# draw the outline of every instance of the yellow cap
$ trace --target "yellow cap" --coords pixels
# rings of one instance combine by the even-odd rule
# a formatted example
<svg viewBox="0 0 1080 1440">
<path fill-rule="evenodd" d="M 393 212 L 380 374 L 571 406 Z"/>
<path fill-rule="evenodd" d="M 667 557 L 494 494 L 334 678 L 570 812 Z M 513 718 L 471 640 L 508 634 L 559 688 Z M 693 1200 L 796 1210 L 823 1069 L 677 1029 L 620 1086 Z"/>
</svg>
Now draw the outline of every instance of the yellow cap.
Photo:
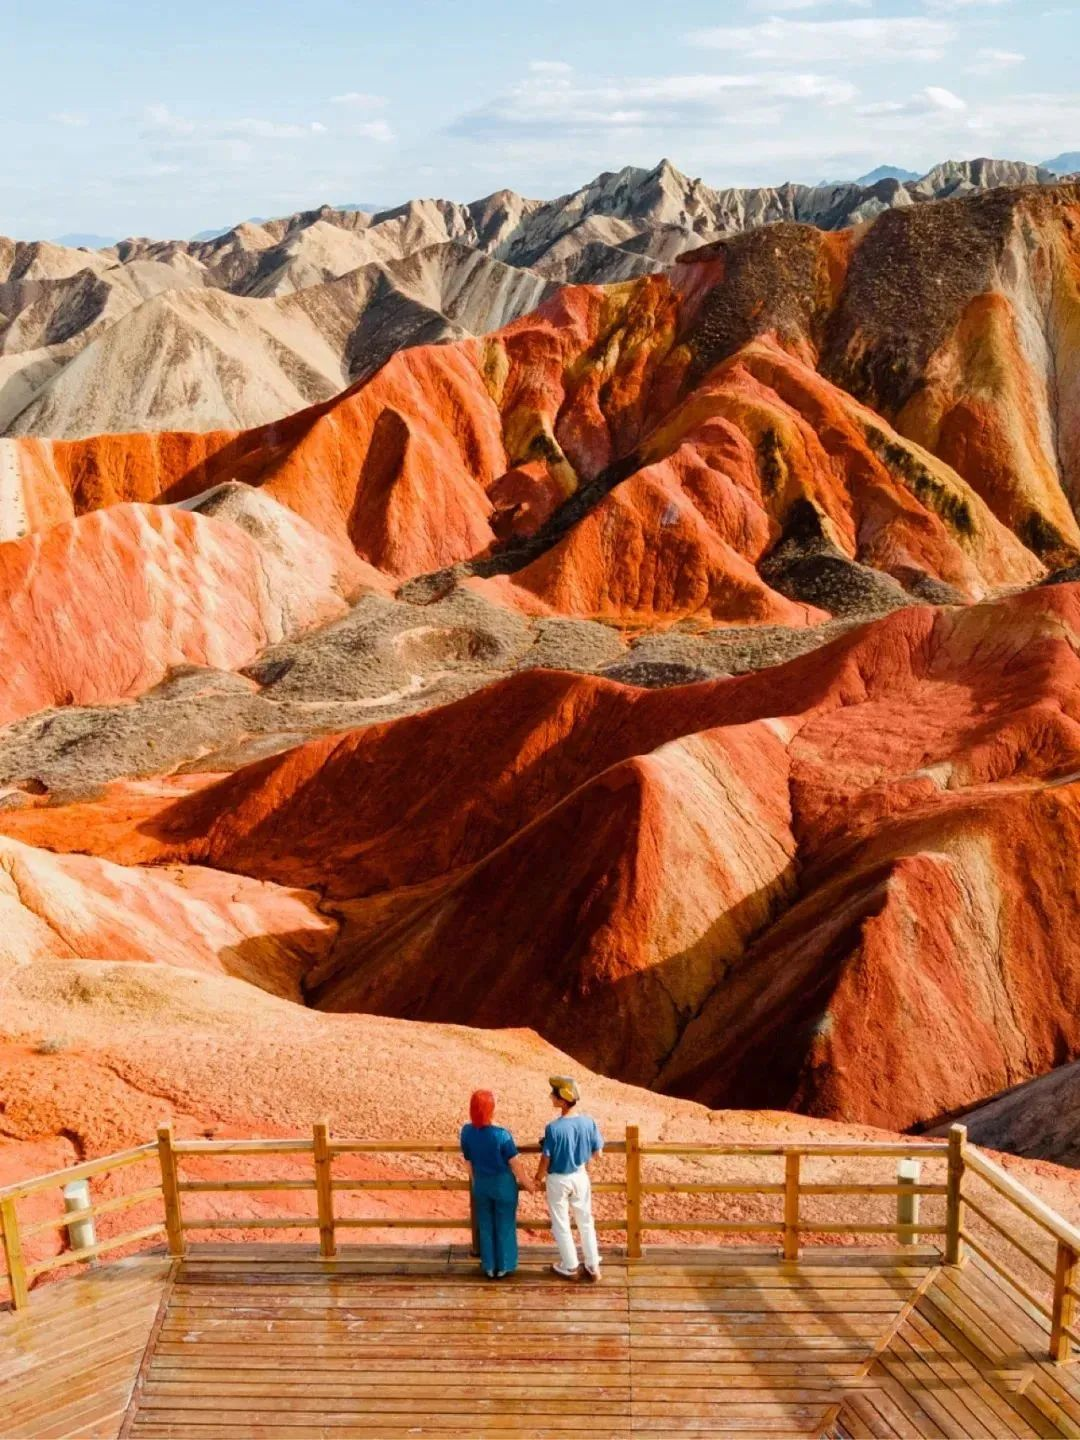
<svg viewBox="0 0 1080 1440">
<path fill-rule="evenodd" d="M 577 1103 L 580 1097 L 576 1083 L 572 1078 L 564 1076 L 553 1076 L 548 1078 L 552 1093 L 568 1103 Z"/>
</svg>

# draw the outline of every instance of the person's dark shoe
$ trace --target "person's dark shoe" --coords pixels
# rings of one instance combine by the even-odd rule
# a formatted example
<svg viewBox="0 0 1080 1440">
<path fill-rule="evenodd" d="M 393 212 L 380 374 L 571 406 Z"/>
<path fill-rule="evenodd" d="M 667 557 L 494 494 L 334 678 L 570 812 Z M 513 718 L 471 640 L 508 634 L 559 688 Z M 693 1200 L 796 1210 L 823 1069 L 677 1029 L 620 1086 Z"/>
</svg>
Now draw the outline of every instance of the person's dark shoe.
<svg viewBox="0 0 1080 1440">
<path fill-rule="evenodd" d="M 550 1268 L 552 1273 L 560 1278 L 568 1281 L 577 1279 L 579 1274 L 579 1266 L 572 1269 L 565 1269 L 561 1266 L 557 1264 L 552 1264 Z"/>
<path fill-rule="evenodd" d="M 599 1268 L 593 1270 L 586 1266 L 584 1269 L 584 1279 L 590 1283 L 599 1283 L 601 1279 L 601 1272 Z"/>
</svg>

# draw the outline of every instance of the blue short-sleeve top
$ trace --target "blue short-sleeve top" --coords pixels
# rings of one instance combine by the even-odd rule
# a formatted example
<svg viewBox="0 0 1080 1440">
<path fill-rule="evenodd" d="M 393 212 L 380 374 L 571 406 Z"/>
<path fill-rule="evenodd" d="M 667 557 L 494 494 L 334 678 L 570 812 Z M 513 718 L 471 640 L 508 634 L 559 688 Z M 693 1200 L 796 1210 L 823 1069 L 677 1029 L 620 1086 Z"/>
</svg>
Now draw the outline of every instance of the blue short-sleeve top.
<svg viewBox="0 0 1080 1440">
<path fill-rule="evenodd" d="M 541 1146 L 542 1154 L 549 1159 L 549 1173 L 555 1175 L 573 1173 L 591 1160 L 594 1155 L 602 1151 L 604 1142 L 596 1122 L 589 1116 L 582 1114 L 568 1114 L 549 1123 L 545 1130 Z"/>
<path fill-rule="evenodd" d="M 509 1167 L 509 1161 L 519 1153 L 512 1136 L 508 1130 L 500 1126 L 492 1125 L 480 1127 L 467 1123 L 462 1128 L 460 1134 L 461 1153 L 471 1165 L 476 1176 L 495 1176 L 505 1173 Z"/>
</svg>

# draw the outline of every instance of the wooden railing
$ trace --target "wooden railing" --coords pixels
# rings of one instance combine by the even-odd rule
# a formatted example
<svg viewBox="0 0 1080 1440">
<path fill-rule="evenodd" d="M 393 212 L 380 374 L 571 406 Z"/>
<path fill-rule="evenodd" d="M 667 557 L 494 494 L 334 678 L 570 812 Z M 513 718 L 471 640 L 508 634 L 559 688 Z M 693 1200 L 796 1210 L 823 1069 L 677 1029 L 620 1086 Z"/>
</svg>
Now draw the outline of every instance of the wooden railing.
<svg viewBox="0 0 1080 1440">
<path fill-rule="evenodd" d="M 0 1189 L 0 1224 L 9 1290 L 14 1308 L 27 1305 L 29 1285 L 37 1277 L 79 1262 L 93 1260 L 108 1252 L 125 1246 L 138 1245 L 160 1236 L 166 1230 L 163 1220 L 83 1247 L 72 1248 L 34 1263 L 24 1257 L 24 1242 L 39 1234 L 66 1229 L 70 1231 L 83 1222 L 158 1201 L 162 1198 L 162 1184 L 156 1174 L 151 1185 L 76 1210 L 68 1209 L 29 1224 L 21 1223 L 17 1208 L 19 1202 L 63 1187 L 77 1180 L 99 1177 L 153 1159 L 157 1149 L 152 1143 L 44 1175 Z"/>
<path fill-rule="evenodd" d="M 623 1140 L 606 1146 L 605 1156 L 623 1157 L 622 1174 L 615 1180 L 596 1179 L 594 1193 L 622 1198 L 620 1212 L 598 1218 L 598 1229 L 625 1233 L 627 1258 L 641 1257 L 646 1234 L 685 1232 L 733 1237 L 774 1236 L 784 1261 L 798 1261 L 802 1245 L 871 1236 L 910 1245 L 925 1237 L 937 1237 L 943 1264 L 961 1264 L 970 1249 L 1050 1325 L 1052 1359 L 1065 1361 L 1080 1341 L 1074 1310 L 1080 1294 L 1080 1232 L 967 1142 L 964 1127 L 953 1126 L 947 1145 L 930 1141 L 745 1144 L 642 1143 L 638 1127 L 630 1125 Z M 177 1139 L 170 1124 L 159 1127 L 157 1142 L 0 1189 L 0 1221 L 11 1301 L 17 1309 L 27 1304 L 31 1281 L 42 1275 L 120 1248 L 133 1248 L 164 1235 L 170 1255 L 184 1256 L 192 1232 L 281 1229 L 317 1231 L 320 1256 L 329 1261 L 336 1257 L 339 1232 L 368 1229 L 470 1230 L 471 1215 L 360 1215 L 344 1213 L 338 1201 L 343 1194 L 410 1192 L 468 1193 L 469 1183 L 461 1174 L 383 1178 L 342 1175 L 336 1165 L 347 1157 L 460 1158 L 456 1143 L 361 1141 L 332 1137 L 327 1121 L 319 1121 L 308 1139 Z M 157 1158 L 154 1184 L 25 1224 L 17 1205 L 80 1178 L 95 1178 Z M 160 1220 L 32 1263 L 24 1254 L 24 1240 L 147 1204 L 160 1205 Z M 189 1196 L 302 1192 L 314 1198 L 307 1213 L 194 1216 Z M 190 1164 L 211 1157 L 311 1157 L 307 1174 L 266 1178 L 191 1178 Z M 941 1179 L 929 1182 L 902 1168 L 894 1179 L 809 1178 L 812 1163 L 896 1161 L 937 1164 Z M 694 1164 L 700 1168 L 717 1159 L 780 1163 L 776 1179 L 651 1178 L 651 1167 Z M 653 1196 L 698 1203 L 718 1198 L 775 1207 L 777 1213 L 729 1218 L 690 1213 L 681 1218 L 653 1213 Z M 821 1219 L 808 1212 L 820 1196 L 895 1201 L 895 1215 L 871 1221 Z M 920 1221 L 920 1200 L 933 1200 L 941 1214 L 927 1222 Z M 1022 1236 L 1024 1224 L 1053 1247 L 1051 1255 L 1039 1255 L 1037 1240 Z M 522 1230 L 546 1230 L 544 1219 L 519 1218 Z M 1001 1257 L 1002 1243 L 1016 1252 L 1020 1261 Z M 1047 1295 L 1036 1293 L 1040 1279 L 1049 1283 Z M 523 1154 L 536 1154 L 536 1145 L 520 1147 Z"/>
<path fill-rule="evenodd" d="M 963 1260 L 965 1246 L 974 1252 L 1051 1325 L 1050 1355 L 1057 1362 L 1069 1360 L 1073 1344 L 1080 1346 L 1080 1333 L 1076 1321 L 1076 1303 L 1080 1295 L 1080 1232 L 966 1140 L 966 1127 L 953 1125 L 949 1140 L 959 1156 L 958 1169 L 962 1179 L 957 1196 L 955 1264 Z M 1039 1243 L 1050 1245 L 1050 1253 L 1039 1254 Z M 971 1217 L 975 1216 L 980 1228 L 977 1235 Z M 1004 1259 L 999 1250 L 1003 1243 L 1007 1247 Z M 992 1211 L 996 1200 L 998 1213 Z"/>
</svg>

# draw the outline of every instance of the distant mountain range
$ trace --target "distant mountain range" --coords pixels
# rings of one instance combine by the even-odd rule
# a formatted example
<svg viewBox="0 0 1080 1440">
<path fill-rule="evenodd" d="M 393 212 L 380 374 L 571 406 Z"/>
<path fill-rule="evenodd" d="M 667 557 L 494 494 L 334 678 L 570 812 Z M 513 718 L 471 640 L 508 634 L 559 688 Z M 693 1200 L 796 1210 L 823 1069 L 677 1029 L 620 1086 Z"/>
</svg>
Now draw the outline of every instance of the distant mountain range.
<svg viewBox="0 0 1080 1440">
<path fill-rule="evenodd" d="M 1004 186 L 1053 184 L 1051 170 L 1016 162 L 980 159 L 942 164 L 915 180 L 895 167 L 880 167 L 858 182 L 717 190 L 683 174 L 666 159 L 650 170 L 633 167 L 603 174 L 571 194 L 540 202 L 505 189 L 468 204 L 424 198 L 385 211 L 362 205 L 324 207 L 276 219 L 250 220 L 203 239 L 163 241 L 134 237 L 97 250 L 0 239 L 0 433 L 72 437 L 109 430 L 213 429 L 255 426 L 333 396 L 407 345 L 458 339 L 487 332 L 532 309 L 558 284 L 621 281 L 663 269 L 688 250 L 772 222 L 796 221 L 830 231 L 868 221 L 887 210 Z"/>
<path fill-rule="evenodd" d="M 1062 152 L 1063 153 L 1043 162 L 1043 167 L 1056 175 L 1064 175 L 1080 172 L 1080 151 Z"/>
<path fill-rule="evenodd" d="M 857 178 L 854 183 L 865 186 L 872 186 L 883 180 L 891 179 L 903 182 L 917 181 L 920 177 L 918 173 L 894 166 L 888 165 L 881 165 Z"/>
<path fill-rule="evenodd" d="M 52 243 L 73 248 L 98 249 L 106 248 L 117 243 L 120 237 L 103 235 L 91 232 L 71 232 L 54 238 Z"/>
<path fill-rule="evenodd" d="M 917 182 L 947 168 L 956 162 L 945 162 L 924 173 L 889 164 L 882 164 L 852 180 L 821 181 L 821 185 L 849 184 L 871 187 L 883 180 L 894 180 L 904 183 Z M 88 232 L 70 232 L 52 238 L 51 243 L 75 248 L 104 249 L 118 244 L 122 237 Z M 1042 169 L 1056 176 L 1080 172 L 1080 151 L 1067 151 L 1031 166 L 1024 162 L 1003 162 L 1020 164 L 1029 169 Z M 357 212 L 374 215 L 386 212 L 390 207 L 374 202 L 356 202 L 320 207 L 339 213 Z M 190 237 L 192 242 L 207 242 L 228 234 L 237 226 L 231 225 L 201 230 Z M 267 217 L 255 216 L 239 223 L 254 225 L 267 224 Z M 981 162 L 962 162 L 973 164 Z"/>
</svg>

